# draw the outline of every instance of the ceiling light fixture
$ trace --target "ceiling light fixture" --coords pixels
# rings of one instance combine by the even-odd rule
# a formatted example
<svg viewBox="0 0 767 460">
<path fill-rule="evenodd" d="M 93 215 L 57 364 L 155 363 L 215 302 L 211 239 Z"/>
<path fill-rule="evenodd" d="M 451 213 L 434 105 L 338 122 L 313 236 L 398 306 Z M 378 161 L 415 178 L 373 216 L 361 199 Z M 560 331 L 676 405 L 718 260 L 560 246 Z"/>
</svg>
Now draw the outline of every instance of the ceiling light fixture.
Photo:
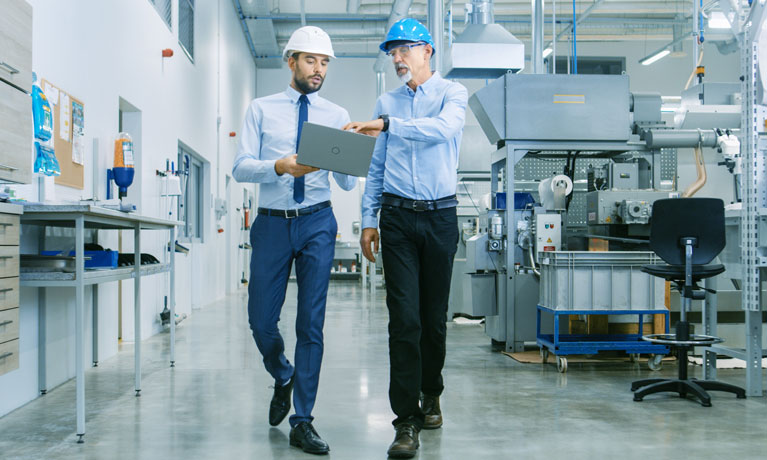
<svg viewBox="0 0 767 460">
<path fill-rule="evenodd" d="M 666 48 L 658 51 L 644 58 L 639 61 L 642 65 L 650 65 L 659 60 L 665 57 L 670 54 L 670 50 Z"/>
</svg>

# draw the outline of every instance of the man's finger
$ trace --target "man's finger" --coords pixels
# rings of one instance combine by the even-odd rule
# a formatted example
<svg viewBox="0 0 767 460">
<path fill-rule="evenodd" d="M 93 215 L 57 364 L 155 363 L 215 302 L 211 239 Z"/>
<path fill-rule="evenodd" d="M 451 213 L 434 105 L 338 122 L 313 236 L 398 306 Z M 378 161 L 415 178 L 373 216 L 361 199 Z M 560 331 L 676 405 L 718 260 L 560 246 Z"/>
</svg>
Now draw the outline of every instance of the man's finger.
<svg viewBox="0 0 767 460">
<path fill-rule="evenodd" d="M 376 254 L 379 252 L 379 243 L 380 237 L 379 239 L 379 234 L 376 232 L 374 235 L 373 240 L 374 246 L 374 250 Z"/>
</svg>

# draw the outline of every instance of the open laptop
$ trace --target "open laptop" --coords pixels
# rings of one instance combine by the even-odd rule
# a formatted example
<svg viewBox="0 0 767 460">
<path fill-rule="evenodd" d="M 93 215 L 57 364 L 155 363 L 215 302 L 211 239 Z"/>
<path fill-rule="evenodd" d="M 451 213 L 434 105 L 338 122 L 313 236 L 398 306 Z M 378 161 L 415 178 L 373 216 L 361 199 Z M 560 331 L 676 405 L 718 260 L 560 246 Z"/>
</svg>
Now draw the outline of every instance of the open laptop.
<svg viewBox="0 0 767 460">
<path fill-rule="evenodd" d="M 367 176 L 376 140 L 375 137 L 306 122 L 302 128 L 300 145 L 298 151 L 297 163 L 326 170 L 338 172 L 359 177 Z"/>
</svg>

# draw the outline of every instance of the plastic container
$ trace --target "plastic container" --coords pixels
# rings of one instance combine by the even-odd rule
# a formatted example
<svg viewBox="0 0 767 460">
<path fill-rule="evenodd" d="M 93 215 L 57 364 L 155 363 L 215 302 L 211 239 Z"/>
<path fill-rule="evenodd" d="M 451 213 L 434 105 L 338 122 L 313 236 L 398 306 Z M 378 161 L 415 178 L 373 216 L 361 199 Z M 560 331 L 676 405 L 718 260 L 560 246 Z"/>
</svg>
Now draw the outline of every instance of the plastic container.
<svg viewBox="0 0 767 460">
<path fill-rule="evenodd" d="M 661 278 L 655 277 L 640 271 L 643 265 L 664 263 L 654 252 L 634 252 L 622 251 L 600 252 L 574 251 L 545 252 L 541 258 L 540 305 L 551 310 L 665 310 L 665 281 Z"/>
<path fill-rule="evenodd" d="M 91 251 L 85 250 L 84 255 L 86 258 L 84 262 L 84 266 L 86 269 L 91 268 L 116 268 L 118 261 L 118 252 L 109 250 L 103 251 Z M 41 251 L 41 255 L 54 256 L 59 256 L 64 255 L 62 251 Z M 68 255 L 72 257 L 75 256 L 75 251 L 70 251 Z"/>
<path fill-rule="evenodd" d="M 135 164 L 134 162 L 133 145 L 131 136 L 127 133 L 122 132 L 118 134 L 114 142 L 114 168 L 133 168 Z"/>
</svg>

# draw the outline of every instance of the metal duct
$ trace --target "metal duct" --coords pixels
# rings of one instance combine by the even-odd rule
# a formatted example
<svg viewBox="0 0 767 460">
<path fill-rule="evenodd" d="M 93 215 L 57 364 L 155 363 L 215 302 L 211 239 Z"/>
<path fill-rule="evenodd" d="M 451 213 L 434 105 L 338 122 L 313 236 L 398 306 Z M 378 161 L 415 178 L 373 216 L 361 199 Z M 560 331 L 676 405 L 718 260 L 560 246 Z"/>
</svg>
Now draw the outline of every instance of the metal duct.
<svg viewBox="0 0 767 460">
<path fill-rule="evenodd" d="M 432 58 L 433 70 L 441 73 L 443 69 L 443 54 L 445 50 L 443 45 L 444 41 L 444 7 L 443 0 L 429 0 L 428 7 L 428 27 L 433 39 L 436 52 Z"/>
<path fill-rule="evenodd" d="M 282 51 L 278 46 L 273 23 L 271 19 L 256 19 L 254 20 L 249 20 L 249 28 L 255 52 L 257 66 L 261 68 L 281 68 L 283 63 L 281 56 Z M 268 0 L 254 0 L 251 12 L 255 12 L 259 16 L 267 16 L 270 12 L 270 6 Z"/>
<path fill-rule="evenodd" d="M 544 73 L 543 66 L 543 28 L 544 20 L 543 16 L 544 12 L 544 0 L 532 0 L 533 4 L 532 27 L 532 48 L 531 59 L 534 74 L 540 74 Z"/>
<path fill-rule="evenodd" d="M 407 16 L 412 0 L 395 0 L 392 6 L 392 10 L 387 22 L 386 31 L 390 29 L 395 22 Z M 385 53 L 380 52 L 374 66 L 374 72 L 383 72 L 386 64 L 389 60 Z M 380 37 L 383 41 L 384 36 Z"/>
<path fill-rule="evenodd" d="M 446 78 L 462 78 L 495 79 L 510 71 L 517 72 L 523 69 L 525 63 L 524 44 L 500 25 L 481 21 L 492 21 L 492 2 L 480 0 L 473 0 L 470 11 L 470 18 L 471 22 L 454 41 L 452 46 L 446 55 Z"/>
</svg>

